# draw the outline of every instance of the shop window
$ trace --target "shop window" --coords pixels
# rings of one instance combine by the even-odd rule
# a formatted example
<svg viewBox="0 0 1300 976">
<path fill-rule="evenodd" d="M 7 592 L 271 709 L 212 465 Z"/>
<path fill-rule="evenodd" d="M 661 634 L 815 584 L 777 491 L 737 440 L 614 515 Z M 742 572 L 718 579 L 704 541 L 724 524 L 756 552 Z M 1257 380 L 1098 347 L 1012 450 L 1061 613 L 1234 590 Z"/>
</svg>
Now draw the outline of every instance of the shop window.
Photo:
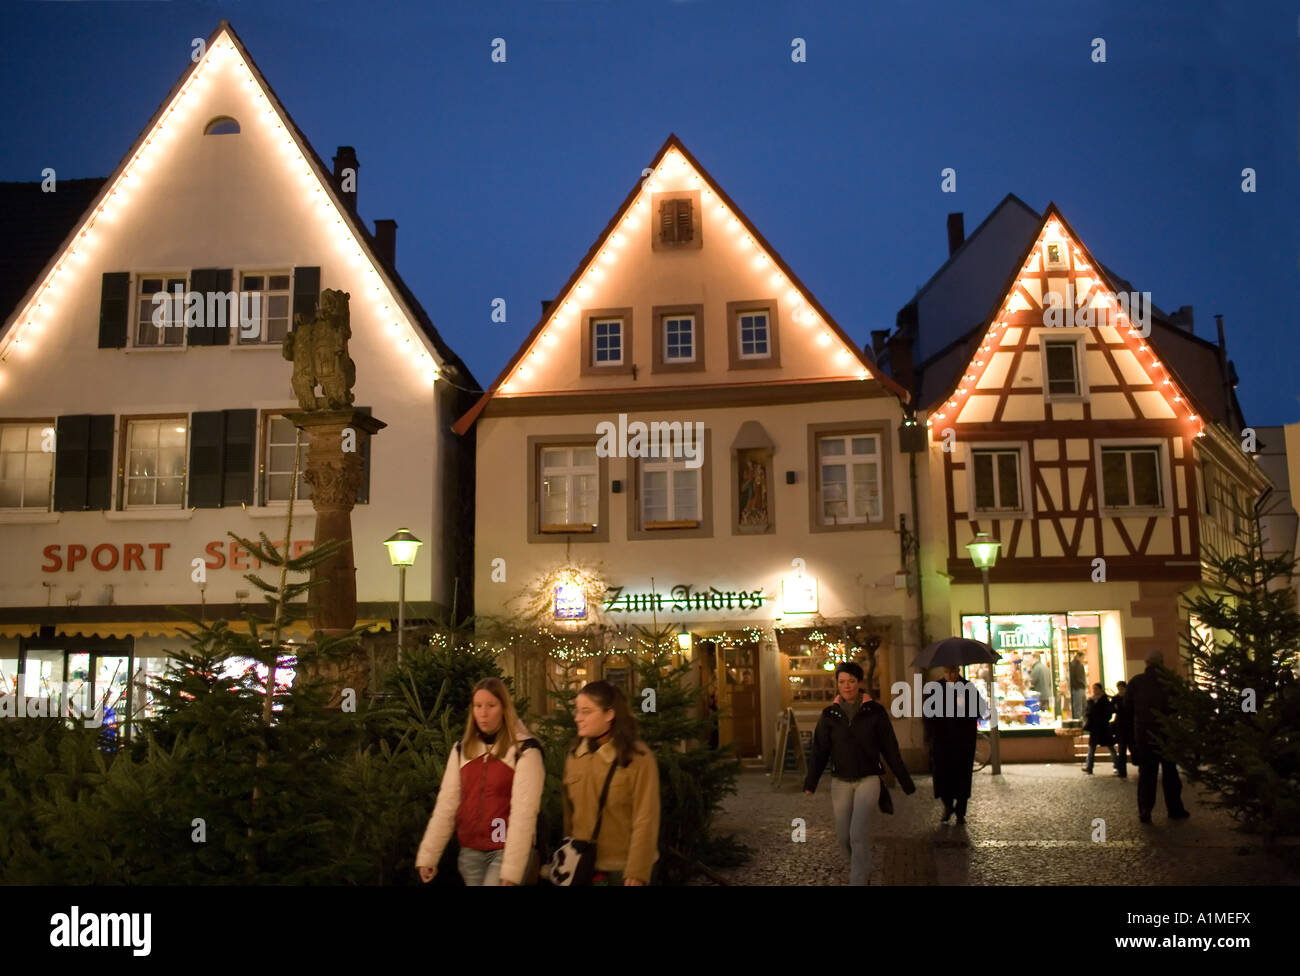
<svg viewBox="0 0 1300 976">
<path fill-rule="evenodd" d="M 1155 446 L 1145 447 L 1107 447 L 1102 449 L 1101 459 L 1104 505 L 1108 508 L 1158 508 L 1164 505 L 1161 481 L 1161 462 L 1160 449 Z"/>
<path fill-rule="evenodd" d="M 882 488 L 880 438 L 874 435 L 822 435 L 817 439 L 819 508 L 821 525 L 833 525 L 879 521 L 882 517 Z"/>
<path fill-rule="evenodd" d="M 801 643 L 787 659 L 786 679 L 791 703 L 812 703 L 829 705 L 838 693 L 834 669 L 841 657 L 841 647 L 834 645 Z"/>
<path fill-rule="evenodd" d="M 182 417 L 126 420 L 125 455 L 123 490 L 124 508 L 182 508 L 185 491 L 188 419 Z"/>
<path fill-rule="evenodd" d="M 282 343 L 290 328 L 291 276 L 287 271 L 241 273 L 240 315 L 256 311 L 256 333 L 246 335 L 242 317 L 238 327 L 239 345 L 278 344 Z M 256 303 L 251 296 L 257 296 Z"/>
<path fill-rule="evenodd" d="M 1078 344 L 1075 340 L 1044 341 L 1046 392 L 1049 397 L 1075 397 L 1081 395 L 1081 382 L 1079 366 Z"/>
<path fill-rule="evenodd" d="M 598 462 L 595 446 L 557 446 L 541 448 L 540 453 L 540 532 L 590 532 L 596 527 L 598 520 Z"/>
<path fill-rule="evenodd" d="M 54 428 L 52 422 L 7 423 L 0 425 L 0 509 L 47 511 L 51 508 L 54 465 Z"/>
<path fill-rule="evenodd" d="M 975 511 L 1018 511 L 1022 509 L 1022 501 L 1020 471 L 1020 450 L 973 450 L 972 457 Z"/>
<path fill-rule="evenodd" d="M 295 453 L 297 454 L 299 470 L 296 499 L 301 500 L 311 499 L 311 487 L 304 477 L 306 471 L 309 442 L 304 436 L 299 444 L 297 440 L 297 427 L 283 415 L 269 414 L 266 418 L 264 433 L 263 480 L 263 503 L 287 502 L 292 490 Z"/>
<path fill-rule="evenodd" d="M 140 274 L 137 280 L 137 319 L 134 346 L 144 348 L 181 347 L 185 344 L 184 294 L 188 286 L 188 279 L 186 275 Z M 177 289 L 182 297 L 178 299 Z"/>
</svg>

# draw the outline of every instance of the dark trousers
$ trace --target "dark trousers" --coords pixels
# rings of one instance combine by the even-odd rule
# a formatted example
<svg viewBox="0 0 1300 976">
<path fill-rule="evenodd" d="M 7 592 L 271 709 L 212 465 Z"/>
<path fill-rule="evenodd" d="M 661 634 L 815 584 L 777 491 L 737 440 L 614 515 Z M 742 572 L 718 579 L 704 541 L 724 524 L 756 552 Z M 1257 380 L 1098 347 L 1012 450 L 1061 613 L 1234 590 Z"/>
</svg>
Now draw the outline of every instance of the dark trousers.
<svg viewBox="0 0 1300 976">
<path fill-rule="evenodd" d="M 1176 813 L 1185 810 L 1181 800 L 1182 784 L 1175 763 L 1156 757 L 1145 757 L 1137 763 L 1139 772 L 1138 789 L 1138 801 L 1139 813 L 1150 814 L 1155 806 L 1157 775 L 1161 777 L 1167 813 Z"/>
<path fill-rule="evenodd" d="M 1104 746 L 1109 750 L 1112 760 L 1118 768 L 1118 761 L 1116 757 L 1115 747 L 1108 740 L 1100 739 L 1094 735 L 1090 734 L 1086 764 L 1085 768 L 1091 771 L 1094 767 L 1094 759 L 1096 750 L 1100 746 Z"/>
<path fill-rule="evenodd" d="M 941 797 L 945 809 L 952 808 L 959 817 L 964 817 L 967 810 L 968 797 Z"/>
<path fill-rule="evenodd" d="M 1116 770 L 1122 778 L 1127 776 L 1128 755 L 1131 751 L 1125 740 L 1121 738 L 1117 738 L 1112 749 L 1112 754 Z"/>
</svg>

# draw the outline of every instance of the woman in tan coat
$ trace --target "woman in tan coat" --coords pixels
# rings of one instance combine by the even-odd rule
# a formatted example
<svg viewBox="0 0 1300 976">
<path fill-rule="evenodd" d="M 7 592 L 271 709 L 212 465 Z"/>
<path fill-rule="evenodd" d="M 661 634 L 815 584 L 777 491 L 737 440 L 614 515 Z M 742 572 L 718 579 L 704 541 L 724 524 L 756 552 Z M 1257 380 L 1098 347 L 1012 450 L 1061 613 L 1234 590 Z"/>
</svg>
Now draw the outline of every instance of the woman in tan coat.
<svg viewBox="0 0 1300 976">
<path fill-rule="evenodd" d="M 600 796 L 612 764 L 616 764 L 596 839 L 595 884 L 642 885 L 649 883 L 653 866 L 657 859 L 660 818 L 659 773 L 655 757 L 647 745 L 638 740 L 636 724 L 623 691 L 608 682 L 598 681 L 586 684 L 577 696 L 575 716 L 579 738 L 566 759 L 563 781 L 564 835 L 590 841 L 597 821 Z"/>
</svg>

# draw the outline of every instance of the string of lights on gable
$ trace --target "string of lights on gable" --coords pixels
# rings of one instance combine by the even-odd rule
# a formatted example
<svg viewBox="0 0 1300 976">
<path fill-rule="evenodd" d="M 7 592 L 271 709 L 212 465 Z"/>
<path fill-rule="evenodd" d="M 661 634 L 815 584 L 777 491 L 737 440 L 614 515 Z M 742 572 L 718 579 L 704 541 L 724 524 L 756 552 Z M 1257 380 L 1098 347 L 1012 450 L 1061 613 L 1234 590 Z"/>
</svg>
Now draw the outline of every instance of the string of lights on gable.
<svg viewBox="0 0 1300 976">
<path fill-rule="evenodd" d="M 17 348 L 27 355 L 59 313 L 58 297 L 67 292 L 69 279 L 61 276 L 86 271 L 99 235 L 91 233 L 101 221 L 109 226 L 121 218 L 132 197 L 181 132 L 196 134 L 198 97 L 187 101 L 186 95 L 207 93 L 220 71 L 242 74 L 240 89 L 251 100 L 251 117 L 263 125 L 278 146 L 282 160 L 300 174 L 304 193 L 311 194 L 324 237 L 335 240 L 342 255 L 355 266 L 369 264 L 362 246 L 330 194 L 321 189 L 326 177 L 318 173 L 240 54 L 233 41 L 224 31 L 206 52 L 163 111 L 153 129 L 123 167 L 16 320 L 0 352 L 0 363 L 7 363 L 10 353 Z M 384 323 L 392 343 L 419 368 L 431 388 L 440 372 L 424 341 L 423 333 L 400 311 L 400 303 L 385 278 L 371 265 L 365 268 L 369 310 L 374 319 Z M 360 296 L 353 295 L 352 308 L 355 312 Z M 5 375 L 0 370 L 0 387 Z"/>
<path fill-rule="evenodd" d="M 1045 225 L 1006 300 L 986 332 L 975 355 L 951 396 L 926 422 L 927 427 L 948 418 L 955 422 L 969 398 L 976 390 L 1008 328 L 1008 318 L 1014 313 L 1043 307 L 1047 292 L 1044 288 L 1042 301 L 1033 301 L 1025 274 L 1043 271 L 1043 248 L 1048 241 L 1060 241 L 1069 249 L 1075 271 L 1092 270 L 1081 247 L 1068 238 L 1057 218 L 1051 218 Z M 1088 302 L 1095 285 L 1104 304 L 1099 308 L 1108 312 L 1108 322 L 1115 322 L 1113 326 L 1169 405 L 1174 415 L 1190 422 L 1197 438 L 1204 436 L 1205 423 L 1192 409 L 1190 403 L 1173 384 L 1173 380 L 1153 349 L 1124 311 L 1114 293 L 1105 287 L 1100 279 L 1085 275 L 1075 277 L 1079 285 L 1077 292 Z M 1065 305 L 1066 315 L 1074 310 Z M 1018 333 L 1025 327 L 1011 327 Z"/>
<path fill-rule="evenodd" d="M 521 393 L 520 385 L 529 379 L 532 369 L 546 362 L 547 356 L 566 335 L 584 307 L 590 308 L 617 303 L 600 300 L 599 285 L 624 253 L 628 243 L 651 217 L 649 213 L 651 193 L 670 188 L 665 181 L 672 177 L 674 190 L 683 184 L 688 173 L 690 187 L 700 189 L 702 211 L 714 209 L 732 236 L 732 246 L 745 251 L 753 250 L 752 268 L 757 271 L 770 270 L 769 284 L 785 301 L 793 321 L 802 325 L 831 356 L 834 368 L 846 369 L 845 375 L 864 380 L 872 377 L 855 354 L 814 311 L 812 304 L 787 277 L 749 232 L 742 221 L 708 188 L 707 184 L 676 148 L 670 148 L 653 172 L 643 180 L 640 192 L 619 223 L 610 233 L 573 287 L 558 300 L 556 311 L 539 336 L 519 359 L 515 368 L 499 387 L 500 393 Z"/>
</svg>

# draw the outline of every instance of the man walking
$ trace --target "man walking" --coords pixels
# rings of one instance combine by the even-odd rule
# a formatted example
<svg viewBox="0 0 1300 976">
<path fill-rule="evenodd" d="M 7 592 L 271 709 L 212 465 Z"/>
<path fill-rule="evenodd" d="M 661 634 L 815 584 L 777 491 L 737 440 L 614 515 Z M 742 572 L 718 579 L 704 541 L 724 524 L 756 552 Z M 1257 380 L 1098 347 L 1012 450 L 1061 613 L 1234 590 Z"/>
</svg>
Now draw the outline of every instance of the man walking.
<svg viewBox="0 0 1300 976">
<path fill-rule="evenodd" d="M 1083 651 L 1076 651 L 1072 658 L 1069 667 L 1069 681 L 1071 696 L 1071 718 L 1080 719 L 1085 717 L 1086 706 L 1085 701 L 1088 689 L 1087 674 Z"/>
<path fill-rule="evenodd" d="M 1084 726 L 1089 738 L 1087 761 L 1083 771 L 1087 774 L 1093 774 L 1095 754 L 1098 746 L 1103 745 L 1110 749 L 1113 760 L 1115 755 L 1111 738 L 1110 719 L 1113 711 L 1111 701 L 1105 694 L 1103 686 L 1099 683 L 1095 683 L 1086 707 Z"/>
<path fill-rule="evenodd" d="M 837 839 L 851 866 L 851 885 L 867 885 L 870 875 L 871 857 L 869 819 L 880 800 L 883 783 L 882 757 L 897 777 L 905 794 L 912 794 L 916 789 L 901 759 L 898 745 L 887 710 L 860 689 L 863 671 L 855 662 L 844 662 L 835 670 L 839 694 L 831 705 L 824 709 L 813 735 L 813 759 L 804 786 L 807 795 L 813 795 L 828 761 L 832 764 L 832 802 Z"/>
<path fill-rule="evenodd" d="M 1139 770 L 1138 793 L 1139 820 L 1149 825 L 1155 802 L 1157 773 L 1161 778 L 1167 814 L 1170 819 L 1183 819 L 1191 816 L 1181 801 L 1182 784 L 1175 763 L 1164 758 L 1156 738 L 1161 717 L 1169 713 L 1171 695 L 1170 674 L 1163 666 L 1163 653 L 1156 649 L 1147 654 L 1147 670 L 1131 679 L 1126 694 L 1133 717 L 1132 751 Z"/>
<path fill-rule="evenodd" d="M 1112 725 L 1114 746 L 1113 751 L 1115 770 L 1115 775 L 1121 778 L 1127 778 L 1127 755 L 1130 750 L 1133 739 L 1133 715 L 1127 692 L 1127 683 L 1119 680 L 1116 684 L 1116 694 L 1112 699 L 1115 718 Z"/>
</svg>

